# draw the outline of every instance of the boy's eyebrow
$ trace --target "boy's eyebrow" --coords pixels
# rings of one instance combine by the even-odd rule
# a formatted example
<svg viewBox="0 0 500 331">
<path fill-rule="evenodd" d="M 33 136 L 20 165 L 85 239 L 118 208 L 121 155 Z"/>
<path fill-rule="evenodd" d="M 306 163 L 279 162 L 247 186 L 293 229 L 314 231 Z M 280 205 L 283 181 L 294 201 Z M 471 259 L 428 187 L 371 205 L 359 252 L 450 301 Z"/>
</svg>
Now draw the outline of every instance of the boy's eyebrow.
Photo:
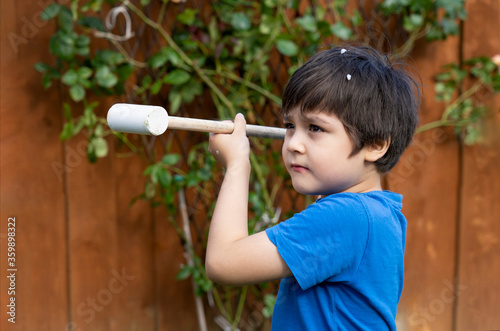
<svg viewBox="0 0 500 331">
<path fill-rule="evenodd" d="M 314 112 L 310 113 L 304 113 L 300 112 L 299 115 L 300 120 L 301 120 L 308 123 L 314 122 L 327 125 L 327 124 L 331 124 L 330 122 L 324 119 L 320 116 L 316 116 Z M 291 121 L 293 120 L 293 116 L 290 115 L 290 114 L 286 114 L 282 117 L 284 122 Z"/>
<path fill-rule="evenodd" d="M 313 113 L 308 113 L 306 114 L 302 114 L 300 115 L 302 120 L 303 120 L 306 122 L 319 122 L 323 124 L 330 124 L 330 122 L 325 120 L 319 116 L 315 116 L 315 114 Z"/>
</svg>

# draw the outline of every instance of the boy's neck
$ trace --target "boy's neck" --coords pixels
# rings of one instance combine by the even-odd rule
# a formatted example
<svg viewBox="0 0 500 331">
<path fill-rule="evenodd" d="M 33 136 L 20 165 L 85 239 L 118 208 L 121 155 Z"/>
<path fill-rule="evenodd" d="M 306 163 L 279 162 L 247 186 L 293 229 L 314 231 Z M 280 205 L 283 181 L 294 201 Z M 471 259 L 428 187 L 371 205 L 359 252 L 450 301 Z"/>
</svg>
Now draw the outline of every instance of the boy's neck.
<svg viewBox="0 0 500 331">
<path fill-rule="evenodd" d="M 360 193 L 364 193 L 372 191 L 381 191 L 383 190 L 381 182 L 381 175 L 379 171 L 374 167 L 366 172 L 359 182 L 352 186 L 342 192 Z"/>
</svg>

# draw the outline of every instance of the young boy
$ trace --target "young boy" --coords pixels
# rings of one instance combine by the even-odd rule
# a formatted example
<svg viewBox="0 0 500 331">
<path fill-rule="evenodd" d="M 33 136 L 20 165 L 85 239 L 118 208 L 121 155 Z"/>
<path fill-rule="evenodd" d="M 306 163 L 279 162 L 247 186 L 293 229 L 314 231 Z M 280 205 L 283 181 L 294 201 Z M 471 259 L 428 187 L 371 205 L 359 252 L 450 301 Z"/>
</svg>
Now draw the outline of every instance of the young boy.
<svg viewBox="0 0 500 331">
<path fill-rule="evenodd" d="M 394 69 L 382 55 L 367 47 L 335 48 L 316 54 L 293 74 L 284 92 L 282 109 L 286 135 L 282 150 L 283 159 L 295 190 L 302 194 L 323 196 L 319 200 L 291 218 L 265 231 L 248 236 L 247 223 L 248 186 L 250 169 L 248 140 L 245 135 L 245 118 L 239 113 L 235 118 L 235 130 L 231 135 L 219 134 L 211 135 L 209 147 L 214 156 L 226 169 L 225 177 L 218 197 L 209 232 L 205 269 L 209 278 L 221 284 L 247 284 L 282 279 L 273 315 L 272 330 L 395 330 L 395 315 L 403 286 L 406 221 L 402 213 L 402 195 L 382 190 L 380 176 L 395 165 L 413 137 L 418 118 L 415 82 L 403 72 Z"/>
</svg>

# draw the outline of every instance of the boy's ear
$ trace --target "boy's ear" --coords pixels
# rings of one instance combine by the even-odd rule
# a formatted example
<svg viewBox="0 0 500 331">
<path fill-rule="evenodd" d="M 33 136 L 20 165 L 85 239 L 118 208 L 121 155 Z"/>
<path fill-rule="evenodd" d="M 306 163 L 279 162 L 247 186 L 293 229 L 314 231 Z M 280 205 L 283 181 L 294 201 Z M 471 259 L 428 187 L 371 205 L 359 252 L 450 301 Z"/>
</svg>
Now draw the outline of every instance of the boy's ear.
<svg viewBox="0 0 500 331">
<path fill-rule="evenodd" d="M 384 156 L 388 149 L 390 145 L 391 140 L 389 137 L 389 139 L 375 143 L 367 147 L 365 147 L 365 160 L 370 162 L 374 162 Z"/>
</svg>

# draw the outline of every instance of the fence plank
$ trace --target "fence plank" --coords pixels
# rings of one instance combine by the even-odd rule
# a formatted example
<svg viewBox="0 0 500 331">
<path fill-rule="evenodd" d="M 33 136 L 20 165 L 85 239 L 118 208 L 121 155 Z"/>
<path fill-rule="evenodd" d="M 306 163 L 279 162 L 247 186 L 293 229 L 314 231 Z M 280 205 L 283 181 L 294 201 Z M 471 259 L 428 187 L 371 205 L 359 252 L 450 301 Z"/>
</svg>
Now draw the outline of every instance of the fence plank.
<svg viewBox="0 0 500 331">
<path fill-rule="evenodd" d="M 63 186 L 59 170 L 63 162 L 59 138 L 61 119 L 58 113 L 53 111 L 53 107 L 59 107 L 58 95 L 55 90 L 45 92 L 41 86 L 41 75 L 33 69 L 34 63 L 48 59 L 48 53 L 33 52 L 37 49 L 46 49 L 53 30 L 38 19 L 43 6 L 39 3 L 6 0 L 1 2 L 0 39 L 1 50 L 0 61 L 0 98 L 1 120 L 0 124 L 1 194 L 1 255 L 0 260 L 1 330 L 64 330 L 68 317 L 66 258 L 66 227 Z M 8 294 L 7 261 L 7 227 L 8 217 L 16 217 L 15 295 Z M 11 297 L 16 299 L 16 324 L 8 323 L 6 306 Z"/>
<path fill-rule="evenodd" d="M 483 94 L 483 99 L 490 111 L 482 126 L 485 141 L 471 147 L 464 147 L 461 198 L 460 241 L 459 249 L 460 259 L 457 295 L 458 303 L 456 318 L 457 330 L 488 330 L 500 328 L 500 318 L 498 307 L 500 292 L 500 262 L 499 258 L 500 246 L 500 205 L 497 200 L 500 195 L 500 179 L 498 168 L 500 161 L 500 117 L 498 111 L 500 104 L 500 97 L 488 98 L 489 94 Z M 472 0 L 467 2 L 468 18 L 464 25 L 464 40 L 463 53 L 465 59 L 479 55 L 493 56 L 500 53 L 500 3 L 496 1 L 484 1 Z"/>
<path fill-rule="evenodd" d="M 158 317 L 158 330 L 195 330 L 198 328 L 192 288 L 190 279 L 182 280 L 176 280 L 176 276 L 179 270 L 181 265 L 186 263 L 183 253 L 182 244 L 171 224 L 168 223 L 166 211 L 161 207 L 157 207 L 154 211 L 155 245 L 155 261 L 157 301 Z"/>
<path fill-rule="evenodd" d="M 401 301 L 398 310 L 397 323 L 399 328 L 405 330 L 451 330 L 453 307 L 452 303 L 442 304 L 440 295 L 453 283 L 455 260 L 455 228 L 457 204 L 456 193 L 458 185 L 458 147 L 453 135 L 450 131 L 439 128 L 416 136 L 412 145 L 405 153 L 397 166 L 388 177 L 388 188 L 403 194 L 403 210 L 408 222 L 405 261 L 405 283 Z M 433 76 L 440 71 L 442 65 L 457 61 L 458 39 L 452 38 L 444 42 L 436 42 L 425 45 L 421 42 L 411 56 L 422 79 L 422 101 L 420 119 L 423 124 L 439 119 L 445 106 L 434 101 Z"/>
<path fill-rule="evenodd" d="M 70 222 L 69 229 L 70 243 L 69 241 L 70 257 L 69 276 L 71 280 L 71 296 L 72 318 L 75 329 L 88 330 L 115 330 L 120 323 L 113 318 L 118 310 L 116 296 L 111 290 L 121 285 L 128 286 L 128 280 L 119 283 L 122 267 L 117 263 L 118 249 L 117 239 L 115 178 L 112 158 L 101 159 L 95 164 L 91 164 L 86 160 L 85 151 L 87 139 L 84 135 L 80 135 L 66 142 L 66 150 L 75 154 L 71 172 L 67 175 L 68 187 L 68 213 Z"/>
<path fill-rule="evenodd" d="M 148 202 L 140 200 L 131 205 L 131 200 L 144 190 L 144 180 L 142 176 L 145 164 L 138 156 L 115 159 L 117 201 L 116 206 L 119 252 L 119 263 L 133 279 L 129 282 L 134 285 L 124 288 L 118 296 L 120 311 L 116 312 L 123 329 L 157 330 L 157 314 L 155 298 L 155 286 L 154 281 L 155 277 L 154 252 L 154 233 L 151 209 Z"/>
</svg>

